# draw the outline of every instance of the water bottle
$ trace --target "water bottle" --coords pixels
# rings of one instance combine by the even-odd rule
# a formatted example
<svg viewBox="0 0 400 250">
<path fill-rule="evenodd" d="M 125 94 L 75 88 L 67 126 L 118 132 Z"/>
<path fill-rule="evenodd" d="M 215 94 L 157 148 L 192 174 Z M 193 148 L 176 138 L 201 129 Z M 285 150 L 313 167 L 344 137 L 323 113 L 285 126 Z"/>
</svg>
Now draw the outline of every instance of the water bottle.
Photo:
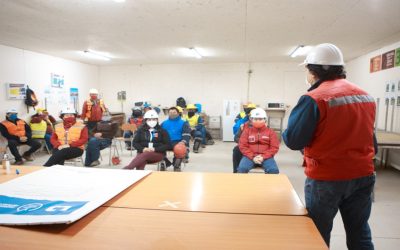
<svg viewBox="0 0 400 250">
<path fill-rule="evenodd" d="M 10 173 L 10 161 L 8 155 L 9 154 L 4 154 L 4 156 L 2 162 L 3 169 L 5 169 L 7 174 Z"/>
</svg>

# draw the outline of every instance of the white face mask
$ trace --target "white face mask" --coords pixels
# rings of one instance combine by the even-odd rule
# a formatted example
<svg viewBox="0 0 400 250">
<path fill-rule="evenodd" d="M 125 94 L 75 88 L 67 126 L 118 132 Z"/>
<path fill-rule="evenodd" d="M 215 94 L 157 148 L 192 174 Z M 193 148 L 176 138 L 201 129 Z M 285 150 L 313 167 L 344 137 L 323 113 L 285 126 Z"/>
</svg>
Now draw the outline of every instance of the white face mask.
<svg viewBox="0 0 400 250">
<path fill-rule="evenodd" d="M 157 121 L 147 121 L 146 123 L 150 128 L 154 128 L 158 123 Z"/>
</svg>

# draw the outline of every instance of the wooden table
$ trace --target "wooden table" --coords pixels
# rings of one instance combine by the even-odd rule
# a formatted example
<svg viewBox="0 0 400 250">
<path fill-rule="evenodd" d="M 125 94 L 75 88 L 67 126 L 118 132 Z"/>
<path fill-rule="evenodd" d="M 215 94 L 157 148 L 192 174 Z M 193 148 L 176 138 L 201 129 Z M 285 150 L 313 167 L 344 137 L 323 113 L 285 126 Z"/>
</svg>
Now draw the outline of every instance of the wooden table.
<svg viewBox="0 0 400 250">
<path fill-rule="evenodd" d="M 11 168 L 11 170 L 9 174 L 6 174 L 6 170 L 1 167 L 0 168 L 0 184 L 13 179 L 33 172 L 45 168 L 41 166 L 18 166 L 12 165 Z M 16 174 L 16 169 L 18 169 L 19 173 L 20 174 Z"/>
<path fill-rule="evenodd" d="M 380 148 L 382 152 L 381 155 L 381 160 L 380 165 L 383 166 L 383 161 L 385 161 L 385 167 L 387 167 L 388 163 L 388 158 L 389 150 L 392 149 L 400 149 L 400 134 L 381 131 L 377 131 L 376 134 L 378 148 Z"/>
<path fill-rule="evenodd" d="M 68 225 L 57 225 L 14 227 L 0 227 L 0 245 L 2 249 L 151 249 L 281 249 L 291 250 L 300 249 L 310 250 L 327 248 L 312 221 L 306 216 L 284 216 L 233 214 L 189 212 L 112 208 L 100 207 L 74 224 Z"/>
<path fill-rule="evenodd" d="M 208 212 L 233 213 L 260 214 L 289 215 L 305 215 L 308 213 L 286 175 L 272 175 L 217 173 L 199 173 L 183 172 L 179 173 L 169 172 L 153 172 L 152 174 L 143 179 L 138 183 L 129 188 L 116 197 L 105 204 L 105 206 L 150 209 Z"/>
</svg>

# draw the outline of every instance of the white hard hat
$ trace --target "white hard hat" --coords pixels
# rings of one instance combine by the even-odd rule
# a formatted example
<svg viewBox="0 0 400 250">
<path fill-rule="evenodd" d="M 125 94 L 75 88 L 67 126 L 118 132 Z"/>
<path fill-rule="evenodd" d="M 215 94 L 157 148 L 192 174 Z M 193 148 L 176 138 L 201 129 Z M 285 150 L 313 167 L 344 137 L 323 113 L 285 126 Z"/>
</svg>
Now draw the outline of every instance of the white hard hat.
<svg viewBox="0 0 400 250">
<path fill-rule="evenodd" d="M 267 114 L 266 114 L 265 110 L 264 110 L 261 108 L 257 108 L 253 109 L 250 113 L 250 118 L 262 118 L 266 119 L 267 118 Z"/>
<path fill-rule="evenodd" d="M 61 114 L 76 114 L 76 112 L 74 108 L 70 107 L 66 107 L 62 109 Z"/>
<path fill-rule="evenodd" d="M 146 119 L 152 119 L 156 118 L 158 119 L 159 117 L 156 111 L 154 110 L 150 110 L 145 113 L 143 118 Z"/>
<path fill-rule="evenodd" d="M 322 65 L 341 66 L 345 65 L 343 58 L 343 55 L 340 49 L 336 46 L 332 44 L 328 43 L 324 43 L 318 45 L 311 50 L 307 55 L 306 59 L 304 60 L 303 65 L 313 64 L 318 65 Z"/>
<path fill-rule="evenodd" d="M 7 113 L 16 113 L 17 115 L 18 111 L 14 108 L 9 108 L 11 109 L 7 109 L 6 112 Z"/>
<path fill-rule="evenodd" d="M 89 90 L 89 94 L 97 94 L 98 96 L 98 90 L 93 88 Z"/>
</svg>

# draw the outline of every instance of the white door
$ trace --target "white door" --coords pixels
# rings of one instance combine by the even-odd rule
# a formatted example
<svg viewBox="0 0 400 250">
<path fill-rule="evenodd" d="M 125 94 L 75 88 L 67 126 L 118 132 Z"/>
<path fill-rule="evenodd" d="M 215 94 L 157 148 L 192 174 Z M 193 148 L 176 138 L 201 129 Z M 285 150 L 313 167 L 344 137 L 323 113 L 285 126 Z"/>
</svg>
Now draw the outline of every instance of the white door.
<svg viewBox="0 0 400 250">
<path fill-rule="evenodd" d="M 233 129 L 235 117 L 240 113 L 240 101 L 238 100 L 224 100 L 223 103 L 222 122 L 223 128 L 222 126 L 223 132 L 223 141 L 234 141 Z"/>
</svg>

